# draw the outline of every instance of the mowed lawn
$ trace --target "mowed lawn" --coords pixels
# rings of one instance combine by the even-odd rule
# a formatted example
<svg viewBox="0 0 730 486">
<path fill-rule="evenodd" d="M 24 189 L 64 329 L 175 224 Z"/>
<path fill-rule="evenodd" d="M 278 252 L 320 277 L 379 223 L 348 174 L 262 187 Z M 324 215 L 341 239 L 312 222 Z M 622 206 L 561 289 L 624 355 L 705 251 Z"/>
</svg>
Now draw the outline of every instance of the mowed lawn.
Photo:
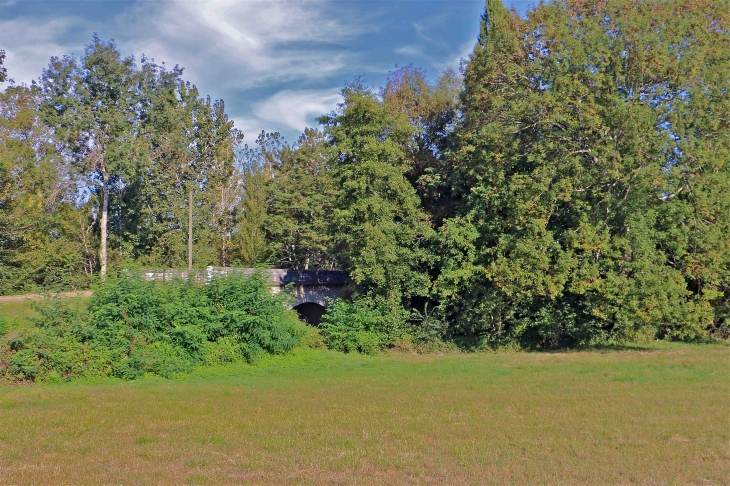
<svg viewBox="0 0 730 486">
<path fill-rule="evenodd" d="M 206 370 L 180 380 L 146 379 L 140 381 L 0 388 L 0 484 L 156 483 L 365 484 L 727 484 L 730 480 L 730 384 L 728 347 L 717 345 L 659 344 L 628 350 L 533 353 L 417 355 L 394 353 L 371 357 L 301 349 L 295 355 L 268 359 L 255 366 L 241 365 Z"/>
</svg>

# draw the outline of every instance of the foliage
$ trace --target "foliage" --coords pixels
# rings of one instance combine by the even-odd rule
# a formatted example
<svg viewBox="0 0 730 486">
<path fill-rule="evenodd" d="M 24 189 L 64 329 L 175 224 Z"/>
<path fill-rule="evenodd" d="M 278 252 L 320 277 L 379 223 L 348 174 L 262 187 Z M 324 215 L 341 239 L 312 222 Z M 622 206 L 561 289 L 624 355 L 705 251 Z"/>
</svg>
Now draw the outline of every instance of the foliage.
<svg viewBox="0 0 730 486">
<path fill-rule="evenodd" d="M 214 278 L 209 285 L 201 286 L 189 281 L 151 282 L 127 275 L 108 280 L 98 285 L 87 309 L 75 310 L 54 300 L 41 305 L 33 326 L 10 338 L 0 351 L 0 361 L 5 362 L 5 372 L 11 380 L 47 381 L 51 376 L 66 379 L 85 376 L 112 376 L 131 380 L 148 373 L 166 376 L 188 371 L 199 365 L 245 360 L 252 361 L 266 354 L 280 354 L 288 352 L 300 343 L 305 331 L 294 312 L 286 310 L 283 304 L 286 295 L 272 296 L 261 273 L 249 277 L 233 276 Z"/>
<path fill-rule="evenodd" d="M 463 79 L 452 68 L 448 67 L 442 71 L 434 84 L 429 84 L 425 71 L 411 64 L 397 69 L 389 74 L 385 87 L 379 93 L 386 110 L 395 115 L 404 114 L 414 129 L 412 135 L 402 146 L 409 169 L 405 174 L 417 190 L 424 209 L 437 225 L 451 211 L 453 195 L 442 177 L 444 172 L 448 169 L 448 159 L 443 157 L 450 147 L 451 140 L 458 116 L 458 98 L 462 89 Z"/>
<path fill-rule="evenodd" d="M 730 102 L 728 3 L 611 1 L 598 4 L 579 2 L 552 2 L 539 5 L 525 20 L 505 10 L 499 1 L 488 0 L 479 42 L 466 69 L 461 121 L 456 130 L 451 183 L 465 204 L 439 229 L 443 258 L 435 292 L 458 330 L 496 340 L 515 340 L 530 345 L 552 346 L 649 337 L 696 338 L 725 319 L 730 275 L 730 212 L 729 124 L 720 121 Z"/>
<path fill-rule="evenodd" d="M 332 221 L 332 235 L 343 267 L 349 269 L 352 280 L 361 294 L 390 307 L 408 303 L 411 298 L 427 295 L 430 281 L 426 269 L 431 259 L 425 247 L 432 233 L 427 216 L 421 209 L 418 195 L 406 177 L 407 168 L 403 146 L 410 143 L 415 130 L 403 113 L 392 114 L 372 93 L 358 83 L 343 90 L 343 100 L 337 112 L 321 119 L 330 144 L 335 150 L 334 178 L 336 188 Z"/>
<path fill-rule="evenodd" d="M 57 149 L 52 132 L 40 119 L 37 110 L 41 95 L 39 87 L 11 86 L 0 94 L 0 294 L 35 290 L 37 288 L 75 288 L 88 286 L 96 259 L 94 248 L 96 240 L 91 233 L 91 224 L 87 207 L 74 203 L 75 187 L 70 182 L 63 158 Z"/>
<path fill-rule="evenodd" d="M 198 267 L 222 262 L 225 266 L 230 260 L 230 241 L 236 216 L 239 179 L 234 166 L 236 145 L 242 137 L 226 114 L 224 102 L 201 97 L 196 86 L 182 80 L 182 69 L 178 68 L 169 71 L 144 58 L 139 76 L 143 79 L 141 91 L 145 97 L 145 110 L 141 117 L 141 130 L 146 141 L 145 148 L 151 161 L 137 175 L 123 195 L 119 204 L 129 209 L 118 214 L 118 225 L 124 229 L 118 236 L 120 244 L 129 246 L 130 258 L 147 264 L 175 267 L 185 265 L 188 259 L 188 221 L 189 199 L 193 198 L 193 260 Z"/>
<path fill-rule="evenodd" d="M 415 344 L 424 349 L 437 348 L 441 345 L 445 345 L 449 331 L 448 321 L 442 315 L 439 309 L 430 309 L 427 302 L 422 311 L 418 309 L 412 309 L 410 319 L 411 327 L 409 330 Z"/>
<path fill-rule="evenodd" d="M 126 266 L 180 267 L 187 262 L 189 242 L 195 265 L 267 265 L 300 269 L 340 269 L 350 272 L 352 286 L 324 318 L 328 347 L 370 353 L 401 340 L 421 345 L 448 339 L 497 346 L 545 348 L 666 338 L 691 340 L 727 336 L 730 297 L 730 1 L 685 0 L 544 1 L 523 17 L 494 0 L 487 0 L 477 45 L 459 73 L 447 68 L 431 82 L 423 69 L 410 65 L 392 71 L 379 91 L 357 81 L 342 90 L 342 103 L 290 147 L 278 133 L 261 133 L 253 147 L 244 146 L 222 103 L 200 95 L 178 66 L 170 70 L 147 59 L 123 58 L 113 41 L 105 42 L 95 35 L 82 58 L 53 57 L 38 86 L 8 86 L 0 96 L 0 293 L 85 286 L 109 265 L 111 274 Z M 282 332 L 238 329 L 220 337 L 200 323 L 215 315 L 210 296 L 182 283 L 165 290 L 152 284 L 125 279 L 99 292 L 113 300 L 114 285 L 128 285 L 150 311 L 137 315 L 133 334 L 125 324 L 133 302 L 108 302 L 117 314 L 104 315 L 95 300 L 94 317 L 28 333 L 29 347 L 13 351 L 18 376 L 50 373 L 27 349 L 66 349 L 67 357 L 109 350 L 110 373 L 130 377 L 145 371 L 166 374 L 199 363 L 274 352 Z M 177 299 L 191 321 L 173 332 L 162 324 L 180 317 L 163 311 Z M 82 324 L 116 342 L 94 337 L 65 341 Z M 76 374 L 73 361 L 62 372 Z"/>
<path fill-rule="evenodd" d="M 7 69 L 3 66 L 6 55 L 5 51 L 4 50 L 0 50 L 0 83 L 4 82 L 7 78 Z"/>
<path fill-rule="evenodd" d="M 48 68 L 44 70 L 41 81 L 44 98 L 40 111 L 44 120 L 54 128 L 57 141 L 61 143 L 63 154 L 73 161 L 73 170 L 83 177 L 86 183 L 100 192 L 100 274 L 105 275 L 107 268 L 107 228 L 110 190 L 115 186 L 124 186 L 125 180 L 134 170 L 139 152 L 136 142 L 138 92 L 134 88 L 136 66 L 133 58 L 123 58 L 113 41 L 105 43 L 95 34 L 91 43 L 86 47 L 84 56 L 79 60 L 70 56 L 52 57 Z"/>
<path fill-rule="evenodd" d="M 407 328 L 405 324 L 408 317 L 407 311 L 401 308 L 389 308 L 382 304 L 378 304 L 368 299 L 357 299 L 352 301 L 340 300 L 332 302 L 323 316 L 320 325 L 320 329 L 323 334 L 326 346 L 331 349 L 346 352 L 358 352 L 366 354 L 373 354 L 392 345 L 406 334 Z"/>
<path fill-rule="evenodd" d="M 338 264 L 329 227 L 333 212 L 335 188 L 332 167 L 330 148 L 326 146 L 323 134 L 313 129 L 307 129 L 294 147 L 285 146 L 276 148 L 271 167 L 271 176 L 266 178 L 266 235 L 271 255 L 271 261 L 276 267 L 302 269 L 334 269 Z"/>
</svg>

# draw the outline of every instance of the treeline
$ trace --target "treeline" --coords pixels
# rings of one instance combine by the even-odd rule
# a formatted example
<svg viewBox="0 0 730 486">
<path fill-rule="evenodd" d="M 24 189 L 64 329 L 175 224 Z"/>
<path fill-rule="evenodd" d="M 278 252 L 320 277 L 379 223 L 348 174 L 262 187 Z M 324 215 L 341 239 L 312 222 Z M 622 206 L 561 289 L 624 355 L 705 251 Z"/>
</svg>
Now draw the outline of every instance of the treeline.
<svg viewBox="0 0 730 486">
<path fill-rule="evenodd" d="M 262 134 L 250 148 L 225 114 L 223 102 L 203 98 L 176 67 L 170 70 L 147 59 L 123 59 L 115 45 L 95 37 L 82 58 L 53 58 L 36 85 L 7 87 L 0 97 L 0 292 L 11 293 L 38 287 L 80 287 L 98 275 L 130 265 L 186 267 L 190 209 L 194 265 L 266 265 L 285 268 L 349 270 L 352 281 L 351 298 L 333 307 L 323 321 L 332 346 L 345 350 L 382 348 L 409 336 L 478 340 L 489 343 L 548 347 L 659 338 L 688 339 L 727 334 L 730 295 L 730 1 L 554 1 L 536 6 L 524 19 L 495 0 L 488 0 L 475 50 L 458 72 L 446 70 L 431 84 L 421 69 L 409 65 L 392 73 L 381 90 L 356 81 L 342 90 L 342 103 L 291 146 L 277 134 Z"/>
</svg>

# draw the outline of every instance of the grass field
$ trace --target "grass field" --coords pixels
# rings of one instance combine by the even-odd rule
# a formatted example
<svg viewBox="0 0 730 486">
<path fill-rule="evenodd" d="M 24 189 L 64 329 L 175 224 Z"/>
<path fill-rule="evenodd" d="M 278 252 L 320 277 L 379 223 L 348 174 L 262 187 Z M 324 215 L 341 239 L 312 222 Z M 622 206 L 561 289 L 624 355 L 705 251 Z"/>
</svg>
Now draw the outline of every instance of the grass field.
<svg viewBox="0 0 730 486">
<path fill-rule="evenodd" d="M 27 299 L 8 302 L 0 302 L 0 324 L 4 324 L 6 333 L 15 330 L 19 330 L 27 326 L 32 318 L 37 317 L 38 313 L 33 306 L 37 301 Z M 60 301 L 67 303 L 72 307 L 79 307 L 89 302 L 89 297 L 73 297 L 60 299 Z M 0 334 L 2 334 L 3 329 L 0 329 Z"/>
<path fill-rule="evenodd" d="M 256 366 L 243 365 L 203 370 L 180 380 L 146 379 L 135 382 L 110 382 L 0 389 L 0 484 L 156 483 L 355 484 L 728 484 L 730 476 L 730 384 L 728 347 L 715 345 L 654 344 L 642 349 L 556 353 L 456 354 L 417 356 L 398 352 L 371 357 L 303 349 L 290 356 L 266 359 Z"/>
<path fill-rule="evenodd" d="M 33 308 L 31 301 L 17 301 L 15 302 L 0 303 L 0 325 L 5 325 L 5 331 L 9 331 L 22 328 L 26 326 L 31 318 L 36 317 L 37 313 Z M 2 333 L 2 329 L 0 329 L 0 334 Z"/>
</svg>

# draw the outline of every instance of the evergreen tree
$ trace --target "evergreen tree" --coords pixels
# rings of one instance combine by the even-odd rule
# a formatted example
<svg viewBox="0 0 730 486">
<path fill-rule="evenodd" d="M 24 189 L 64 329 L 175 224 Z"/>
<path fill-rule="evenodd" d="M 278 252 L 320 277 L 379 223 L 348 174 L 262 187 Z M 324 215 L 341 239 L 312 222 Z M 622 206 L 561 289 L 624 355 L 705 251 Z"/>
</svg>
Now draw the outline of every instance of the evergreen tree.
<svg viewBox="0 0 730 486">
<path fill-rule="evenodd" d="M 730 272 L 728 245 L 729 192 L 728 123 L 722 121 L 730 95 L 728 69 L 728 2 L 639 2 L 616 0 L 594 4 L 582 2 L 553 2 L 541 4 L 524 19 L 504 8 L 499 0 L 488 0 L 478 43 L 465 72 L 465 85 L 454 153 L 455 169 L 449 176 L 454 193 L 466 203 L 441 227 L 442 271 L 436 286 L 442 303 L 460 330 L 550 346 L 648 335 L 692 337 L 720 324 L 726 313 Z"/>
<path fill-rule="evenodd" d="M 333 174 L 335 187 L 332 229 L 334 245 L 340 257 L 342 267 L 349 270 L 352 279 L 360 294 L 390 305 L 407 305 L 413 298 L 428 295 L 430 281 L 426 271 L 430 258 L 425 248 L 432 231 L 415 190 L 406 177 L 408 167 L 403 147 L 409 145 L 413 139 L 414 129 L 403 112 L 394 114 L 368 90 L 357 83 L 343 90 L 343 101 L 336 112 L 321 119 L 329 142 L 335 150 Z"/>
</svg>

